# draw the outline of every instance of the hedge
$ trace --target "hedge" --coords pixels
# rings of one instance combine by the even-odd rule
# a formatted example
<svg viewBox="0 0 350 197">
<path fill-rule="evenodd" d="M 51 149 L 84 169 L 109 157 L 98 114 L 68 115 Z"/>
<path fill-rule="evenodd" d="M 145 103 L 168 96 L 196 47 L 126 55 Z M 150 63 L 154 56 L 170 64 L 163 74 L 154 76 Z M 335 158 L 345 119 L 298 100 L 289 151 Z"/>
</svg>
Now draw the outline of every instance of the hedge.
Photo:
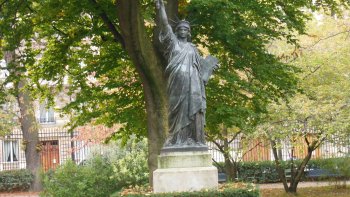
<svg viewBox="0 0 350 197">
<path fill-rule="evenodd" d="M 246 182 L 268 183 L 275 182 L 279 182 L 280 180 L 276 168 L 275 161 L 261 161 L 257 162 L 239 162 L 237 172 L 238 176 L 238 180 Z M 344 163 L 348 162 L 349 158 L 345 157 L 346 158 L 340 158 L 318 159 L 313 159 L 309 161 L 306 168 L 309 169 L 329 169 L 330 163 L 337 167 L 339 170 L 339 166 L 346 166 Z M 350 165 L 348 165 L 348 168 L 344 169 L 341 171 L 338 170 L 344 178 L 349 178 Z M 284 161 L 280 163 L 284 169 L 290 169 L 291 165 L 290 161 Z M 297 166 L 300 164 L 301 160 L 294 160 L 294 165 Z M 224 166 L 224 163 L 219 163 L 219 165 Z M 324 177 L 322 178 L 326 179 L 329 177 Z"/>
<path fill-rule="evenodd" d="M 270 161 L 263 161 L 261 162 L 243 162 L 239 165 L 238 170 L 238 176 L 240 181 L 249 182 L 265 183 L 274 182 L 278 182 L 280 179 L 277 172 L 276 167 L 274 162 Z M 283 167 L 287 169 L 287 165 L 286 163 L 282 163 Z"/>
<path fill-rule="evenodd" d="M 1 171 L 0 174 L 0 191 L 23 191 L 28 190 L 33 180 L 33 176 L 30 171 L 29 171 L 25 169 L 21 169 L 19 170 Z"/>
<path fill-rule="evenodd" d="M 73 161 L 69 160 L 64 164 L 60 166 L 54 171 L 44 174 L 43 179 L 43 190 L 40 195 L 44 197 L 103 197 L 107 196 L 111 193 L 116 189 L 116 182 L 113 176 L 113 168 L 110 164 L 108 159 L 104 158 L 101 156 L 97 156 L 92 159 L 87 161 L 85 165 L 76 165 Z"/>
</svg>

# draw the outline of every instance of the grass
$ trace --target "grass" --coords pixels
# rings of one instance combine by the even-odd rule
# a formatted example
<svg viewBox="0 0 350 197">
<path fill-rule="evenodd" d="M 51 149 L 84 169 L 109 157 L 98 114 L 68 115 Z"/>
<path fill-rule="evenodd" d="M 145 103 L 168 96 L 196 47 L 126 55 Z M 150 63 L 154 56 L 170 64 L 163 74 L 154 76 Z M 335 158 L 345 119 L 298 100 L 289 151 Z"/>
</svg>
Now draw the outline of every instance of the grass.
<svg viewBox="0 0 350 197">
<path fill-rule="evenodd" d="M 333 186 L 327 186 L 323 187 L 316 187 L 298 188 L 296 197 L 350 197 L 350 189 L 349 187 L 345 188 L 337 188 Z M 291 194 L 287 194 L 284 190 L 285 189 L 260 189 L 260 191 L 261 197 L 292 197 L 295 196 Z"/>
</svg>

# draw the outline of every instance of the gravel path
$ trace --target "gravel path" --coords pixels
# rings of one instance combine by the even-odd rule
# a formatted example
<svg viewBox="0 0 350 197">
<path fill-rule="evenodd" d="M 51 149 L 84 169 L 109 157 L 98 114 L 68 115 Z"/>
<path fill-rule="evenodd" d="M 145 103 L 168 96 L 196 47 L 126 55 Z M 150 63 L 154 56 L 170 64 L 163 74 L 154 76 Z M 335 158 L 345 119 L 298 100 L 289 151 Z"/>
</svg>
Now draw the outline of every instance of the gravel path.
<svg viewBox="0 0 350 197">
<path fill-rule="evenodd" d="M 39 197 L 39 193 L 35 192 L 16 192 L 12 193 L 0 193 L 0 197 Z"/>
</svg>

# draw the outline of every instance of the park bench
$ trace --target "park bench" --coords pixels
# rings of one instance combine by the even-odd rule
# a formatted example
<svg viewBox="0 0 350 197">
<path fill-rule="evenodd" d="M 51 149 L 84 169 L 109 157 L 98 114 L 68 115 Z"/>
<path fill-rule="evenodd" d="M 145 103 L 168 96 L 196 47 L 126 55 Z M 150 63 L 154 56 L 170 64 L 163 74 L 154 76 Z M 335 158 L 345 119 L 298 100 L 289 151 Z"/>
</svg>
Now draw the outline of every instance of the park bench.
<svg viewBox="0 0 350 197">
<path fill-rule="evenodd" d="M 305 172 L 305 177 L 309 179 L 313 179 L 326 178 L 333 177 L 337 178 L 341 177 L 341 174 L 337 173 L 324 169 L 314 168 L 316 169 L 309 169 L 306 171 Z"/>
<path fill-rule="evenodd" d="M 305 178 L 313 180 L 316 179 L 324 178 L 335 177 L 341 177 L 341 175 L 337 173 L 335 173 L 325 169 L 323 169 L 315 168 L 305 169 L 304 174 Z M 290 180 L 291 178 L 291 169 L 285 169 L 285 176 L 287 180 Z"/>
<path fill-rule="evenodd" d="M 227 181 L 227 177 L 226 173 L 220 172 L 218 174 L 218 181 L 219 183 L 226 182 Z"/>
<path fill-rule="evenodd" d="M 291 170 L 292 169 L 285 169 L 285 176 L 287 180 L 290 180 L 291 178 L 291 173 L 292 175 Z"/>
</svg>

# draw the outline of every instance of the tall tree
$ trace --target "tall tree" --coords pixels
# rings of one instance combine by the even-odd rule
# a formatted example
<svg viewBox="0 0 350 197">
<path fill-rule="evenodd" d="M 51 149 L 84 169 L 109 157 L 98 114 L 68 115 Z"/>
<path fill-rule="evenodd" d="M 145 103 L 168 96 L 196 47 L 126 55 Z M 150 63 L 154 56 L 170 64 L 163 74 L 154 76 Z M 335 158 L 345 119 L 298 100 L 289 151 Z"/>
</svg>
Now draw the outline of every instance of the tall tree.
<svg viewBox="0 0 350 197">
<path fill-rule="evenodd" d="M 263 125 L 262 127 L 271 140 L 272 149 L 277 167 L 286 192 L 296 193 L 298 184 L 302 177 L 306 166 L 312 156 L 313 152 L 325 142 L 339 143 L 344 138 L 344 142 L 348 143 L 349 133 L 349 127 L 350 107 L 349 103 L 350 95 L 348 91 L 350 87 L 349 76 L 350 76 L 348 55 L 350 51 L 347 34 L 350 30 L 348 27 L 343 25 L 346 20 L 336 19 L 323 15 L 323 19 L 319 20 L 315 20 L 309 24 L 309 35 L 300 38 L 301 50 L 300 56 L 296 58 L 294 64 L 304 71 L 299 75 L 301 83 L 300 87 L 303 91 L 291 98 L 288 102 L 271 105 L 271 111 L 267 124 Z M 288 185 L 284 173 L 284 169 L 280 167 L 282 159 L 277 152 L 283 142 L 290 144 L 291 174 L 290 186 Z M 302 147 L 306 147 L 306 151 L 298 158 L 302 160 L 299 165 L 294 165 L 295 151 L 305 149 Z M 275 45 L 275 53 L 288 50 L 284 45 Z"/>
<path fill-rule="evenodd" d="M 30 42 L 30 38 L 34 37 L 32 25 L 32 11 L 28 10 L 29 2 L 21 2 L 21 3 L 9 1 L 5 1 L 0 4 L 0 27 L 2 31 L 0 33 L 2 55 L 6 63 L 6 66 L 0 69 L 8 71 L 9 75 L 1 85 L 1 89 L 5 90 L 17 99 L 17 103 L 20 111 L 19 117 L 19 121 L 23 136 L 23 145 L 25 153 L 26 167 L 34 176 L 34 181 L 31 183 L 30 190 L 35 191 L 40 191 L 42 186 L 40 179 L 41 166 L 40 159 L 40 145 L 38 132 L 38 128 L 34 112 L 33 100 L 32 96 L 31 87 L 28 82 L 27 65 L 33 63 L 32 43 Z"/>
<path fill-rule="evenodd" d="M 15 81 L 13 89 L 13 96 L 15 96 L 17 100 L 18 106 L 20 111 L 19 118 L 20 127 L 23 135 L 23 139 L 22 143 L 24 147 L 25 156 L 26 162 L 26 168 L 34 175 L 34 179 L 30 186 L 30 191 L 41 191 L 42 186 L 40 176 L 41 171 L 40 152 L 40 144 L 38 131 L 38 127 L 35 115 L 33 103 L 33 99 L 30 90 L 27 86 L 27 79 L 25 74 L 18 72 L 19 69 L 17 68 L 16 73 L 10 73 L 17 76 L 18 81 Z M 22 67 L 17 59 L 15 51 L 10 52 L 5 52 L 4 58 L 7 63 L 11 67 Z"/>
<path fill-rule="evenodd" d="M 167 112 L 166 79 L 163 74 L 165 62 L 160 55 L 157 31 L 154 20 L 155 10 L 154 0 L 89 0 L 81 1 L 75 0 L 64 2 L 54 0 L 38 1 L 34 0 L 26 4 L 26 11 L 31 13 L 31 21 L 35 34 L 28 34 L 27 40 L 34 38 L 42 47 L 38 49 L 42 55 L 37 57 L 38 62 L 26 69 L 38 86 L 41 80 L 49 80 L 61 88 L 65 82 L 69 83 L 70 92 L 76 99 L 66 107 L 67 112 L 72 112 L 76 115 L 72 122 L 72 127 L 92 121 L 108 125 L 127 122 L 127 126 L 114 136 L 127 136 L 133 132 L 140 136 L 145 135 L 149 138 L 149 167 L 152 172 L 157 166 L 156 158 L 163 144 L 168 129 Z M 266 50 L 266 46 L 271 40 L 286 38 L 288 42 L 296 44 L 295 33 L 304 33 L 305 23 L 310 14 L 303 11 L 307 8 L 315 9 L 318 5 L 309 0 L 297 1 L 260 1 L 194 0 L 190 1 L 180 0 L 168 0 L 166 5 L 169 18 L 175 19 L 176 15 L 194 20 L 196 24 L 191 33 L 194 42 L 203 46 L 203 54 L 206 50 L 220 59 L 222 68 L 208 86 L 208 113 L 208 128 L 214 128 L 223 122 L 229 127 L 235 125 L 240 127 L 250 121 L 254 122 L 258 113 L 266 112 L 266 106 L 271 101 L 294 93 L 296 85 L 295 68 L 280 61 Z M 316 1 L 321 7 L 335 9 L 340 5 L 347 5 L 347 1 Z M 0 4 L 1 9 L 16 8 L 20 3 L 5 0 Z M 1 22 L 5 35 L 10 35 L 13 30 Z M 40 90 L 51 94 L 52 89 L 41 87 Z M 4 39 L 11 43 L 12 37 L 8 36 Z M 20 10 L 19 15 L 26 13 Z M 22 22 L 13 20 L 19 24 Z"/>
</svg>

